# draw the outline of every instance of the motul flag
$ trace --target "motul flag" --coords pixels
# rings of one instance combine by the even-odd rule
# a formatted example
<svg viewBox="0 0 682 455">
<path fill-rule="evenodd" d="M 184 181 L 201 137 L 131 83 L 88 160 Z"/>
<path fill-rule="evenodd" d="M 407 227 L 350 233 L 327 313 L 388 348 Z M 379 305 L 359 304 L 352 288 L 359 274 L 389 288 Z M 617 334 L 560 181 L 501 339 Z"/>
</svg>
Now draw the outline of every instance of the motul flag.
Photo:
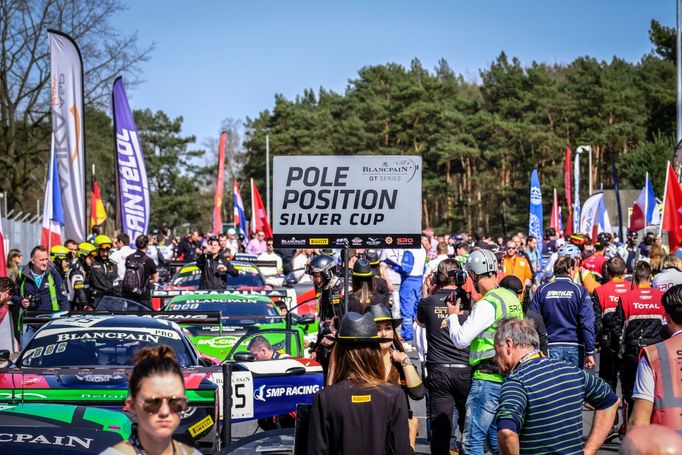
<svg viewBox="0 0 682 455">
<path fill-rule="evenodd" d="M 101 225 L 107 218 L 106 212 L 103 203 L 100 193 L 99 187 L 96 179 L 93 175 L 92 183 L 91 204 L 90 227 L 97 225 Z"/>
<path fill-rule="evenodd" d="M 52 246 L 61 244 L 61 227 L 64 223 L 64 216 L 60 192 L 60 179 L 56 176 L 57 162 L 53 133 L 48 174 L 44 198 L 42 227 L 41 232 L 41 244 L 49 250 Z"/>
<path fill-rule="evenodd" d="M 223 131 L 220 136 L 219 151 L 218 170 L 213 216 L 213 232 L 219 234 L 222 229 L 222 203 L 224 187 L 224 170 L 225 148 L 227 133 Z"/>
<path fill-rule="evenodd" d="M 666 185 L 663 206 L 663 212 L 662 229 L 668 231 L 669 249 L 672 254 L 682 245 L 682 189 L 672 166 L 668 161 L 668 166 L 666 178 Z"/>
<path fill-rule="evenodd" d="M 265 233 L 265 238 L 272 238 L 272 232 L 262 200 L 254 181 L 251 178 L 252 217 L 251 230 L 255 233 L 261 230 Z"/>
<path fill-rule="evenodd" d="M 7 275 L 6 259 L 4 235 L 2 217 L 0 211 L 0 277 L 6 277 Z"/>
<path fill-rule="evenodd" d="M 558 201 L 558 195 L 556 187 L 553 192 L 553 203 L 551 212 L 550 217 L 550 227 L 554 229 L 560 236 L 563 234 L 563 229 L 561 221 L 561 217 L 560 208 Z"/>
<path fill-rule="evenodd" d="M 112 98 L 116 147 L 115 159 L 116 165 L 116 225 L 119 230 L 128 234 L 132 242 L 140 235 L 147 233 L 150 213 L 150 197 L 143 152 L 139 141 L 136 124 L 129 106 L 122 79 L 119 77 L 114 81 Z"/>
<path fill-rule="evenodd" d="M 571 187 L 571 179 L 572 175 L 571 168 L 571 149 L 567 145 L 565 155 L 565 178 L 564 182 L 565 186 L 565 195 L 568 211 L 566 227 L 566 235 L 570 236 L 573 232 L 572 204 Z"/>
<path fill-rule="evenodd" d="M 83 122 L 83 87 L 82 62 L 79 49 L 74 41 L 67 35 L 58 31 L 48 30 L 51 61 L 51 96 L 52 130 L 54 145 L 56 152 L 58 176 L 60 181 L 61 195 L 64 211 L 64 224 L 66 236 L 77 241 L 84 241 L 86 237 L 86 209 L 84 127 Z"/>
<path fill-rule="evenodd" d="M 244 237 L 244 239 L 248 239 L 248 233 L 247 222 L 243 203 L 237 181 L 235 178 L 234 183 L 234 205 L 233 220 L 235 228 L 239 228 L 240 232 Z"/>
</svg>

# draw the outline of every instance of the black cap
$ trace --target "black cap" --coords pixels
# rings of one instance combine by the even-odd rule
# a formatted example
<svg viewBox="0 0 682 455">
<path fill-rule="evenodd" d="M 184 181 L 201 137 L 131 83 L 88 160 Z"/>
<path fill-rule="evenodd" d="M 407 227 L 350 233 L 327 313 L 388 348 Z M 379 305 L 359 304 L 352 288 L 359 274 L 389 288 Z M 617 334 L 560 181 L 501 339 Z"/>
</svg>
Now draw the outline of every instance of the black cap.
<svg viewBox="0 0 682 455">
<path fill-rule="evenodd" d="M 354 312 L 348 312 L 343 318 L 335 337 L 329 338 L 339 343 L 346 343 L 350 344 L 357 343 L 377 343 L 393 341 L 391 338 L 380 338 L 377 333 L 376 324 L 371 313 L 365 313 L 364 315 Z"/>
<path fill-rule="evenodd" d="M 379 266 L 380 262 L 379 254 L 378 254 L 376 250 L 368 250 L 365 254 L 366 257 L 370 264 L 373 268 Z"/>
<path fill-rule="evenodd" d="M 391 321 L 394 327 L 400 325 L 404 319 L 400 318 L 393 318 L 392 314 L 386 305 L 382 304 L 372 304 L 367 307 L 365 313 L 370 313 L 373 317 L 375 322 L 387 321 Z"/>
</svg>

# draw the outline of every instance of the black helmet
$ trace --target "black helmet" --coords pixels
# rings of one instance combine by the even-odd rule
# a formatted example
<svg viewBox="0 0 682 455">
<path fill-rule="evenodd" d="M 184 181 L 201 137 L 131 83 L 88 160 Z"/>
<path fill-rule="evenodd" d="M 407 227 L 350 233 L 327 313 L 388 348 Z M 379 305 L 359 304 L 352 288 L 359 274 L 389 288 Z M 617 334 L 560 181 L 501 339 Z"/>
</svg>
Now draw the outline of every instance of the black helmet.
<svg viewBox="0 0 682 455">
<path fill-rule="evenodd" d="M 311 259 L 306 266 L 306 274 L 312 275 L 315 273 L 319 273 L 324 283 L 328 283 L 336 273 L 337 264 L 334 258 L 325 254 L 318 254 Z"/>
<path fill-rule="evenodd" d="M 370 261 L 366 258 L 360 258 L 355 261 L 355 263 L 353 267 L 352 274 L 355 277 L 370 279 L 375 275 L 375 272 L 371 266 Z"/>
<path fill-rule="evenodd" d="M 607 232 L 600 232 L 597 237 L 597 241 L 603 244 L 604 245 L 606 245 L 611 242 L 612 238 L 611 234 Z"/>
</svg>

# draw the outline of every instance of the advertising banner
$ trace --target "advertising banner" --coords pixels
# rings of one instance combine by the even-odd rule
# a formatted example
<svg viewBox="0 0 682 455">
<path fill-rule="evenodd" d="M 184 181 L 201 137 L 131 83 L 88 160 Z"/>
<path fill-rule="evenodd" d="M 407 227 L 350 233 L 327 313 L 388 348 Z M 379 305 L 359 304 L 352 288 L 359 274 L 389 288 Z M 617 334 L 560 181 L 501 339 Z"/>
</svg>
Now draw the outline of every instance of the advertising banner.
<svg viewBox="0 0 682 455">
<path fill-rule="evenodd" d="M 219 145 L 218 171 L 217 175 L 215 196 L 214 200 L 213 221 L 213 232 L 218 235 L 222 230 L 222 205 L 224 186 L 224 171 L 225 147 L 227 136 L 227 132 L 222 131 L 220 136 Z"/>
<path fill-rule="evenodd" d="M 531 176 L 530 191 L 529 222 L 528 234 L 535 237 L 537 240 L 537 247 L 539 254 L 542 254 L 543 224 L 543 217 L 542 194 L 537 169 L 533 169 Z"/>
<path fill-rule="evenodd" d="M 274 156 L 273 226 L 275 247 L 288 248 L 419 248 L 421 237 L 422 173 L 421 156 Z"/>
<path fill-rule="evenodd" d="M 122 79 L 120 77 L 115 80 L 113 88 L 113 104 L 116 151 L 115 157 L 117 178 L 116 179 L 116 225 L 118 229 L 128 234 L 132 244 L 139 235 L 147 233 L 150 213 L 150 197 L 143 152 L 139 141 L 136 124 L 129 106 Z"/>
<path fill-rule="evenodd" d="M 64 225 L 66 237 L 80 242 L 86 240 L 85 144 L 83 114 L 83 84 L 82 63 L 79 49 L 71 37 L 59 31 L 48 30 L 50 54 L 51 74 L 51 104 L 53 143 L 56 152 L 58 177 L 60 181 L 61 197 L 64 214 Z"/>
</svg>

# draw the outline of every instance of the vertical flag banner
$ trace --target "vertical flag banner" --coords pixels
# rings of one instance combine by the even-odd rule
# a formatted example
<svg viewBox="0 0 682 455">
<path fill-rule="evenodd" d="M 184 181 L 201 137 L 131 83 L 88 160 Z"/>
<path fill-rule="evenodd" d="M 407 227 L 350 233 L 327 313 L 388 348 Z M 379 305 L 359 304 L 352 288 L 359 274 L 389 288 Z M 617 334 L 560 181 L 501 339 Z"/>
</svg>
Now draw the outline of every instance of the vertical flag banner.
<svg viewBox="0 0 682 455">
<path fill-rule="evenodd" d="M 98 183 L 93 173 L 92 183 L 91 204 L 90 225 L 91 229 L 93 225 L 101 225 L 107 219 L 107 215 L 104 207 L 99 188 Z"/>
<path fill-rule="evenodd" d="M 6 258 L 7 256 L 5 250 L 5 243 L 3 225 L 2 214 L 0 210 L 0 277 L 7 277 L 7 271 Z"/>
<path fill-rule="evenodd" d="M 657 209 L 657 203 L 654 191 L 650 181 L 648 171 L 646 174 L 645 184 L 633 206 L 630 221 L 629 229 L 634 230 L 640 230 L 649 225 L 656 225 L 660 224 L 660 216 Z"/>
<path fill-rule="evenodd" d="M 147 233 L 149 225 L 150 207 L 150 200 L 149 189 L 143 153 L 138 137 L 137 128 L 129 106 L 122 78 L 118 77 L 114 82 L 112 99 L 114 118 L 114 126 L 116 150 L 115 155 L 116 181 L 116 227 L 129 235 L 132 243 L 140 235 Z"/>
<path fill-rule="evenodd" d="M 225 148 L 227 133 L 225 132 L 221 132 L 219 146 L 218 170 L 215 195 L 213 217 L 213 232 L 218 235 L 222 229 L 222 203 L 224 187 L 224 170 Z"/>
<path fill-rule="evenodd" d="M 245 240 L 249 239 L 248 238 L 248 234 L 247 223 L 243 203 L 237 181 L 238 180 L 234 179 L 234 204 L 233 221 L 235 228 L 239 228 L 241 234 L 243 235 Z"/>
<path fill-rule="evenodd" d="M 56 151 L 58 176 L 60 181 L 61 195 L 64 211 L 64 222 L 66 237 L 83 242 L 86 238 L 86 200 L 85 177 L 85 154 L 82 62 L 79 49 L 73 39 L 60 31 L 48 30 L 51 67 L 51 98 L 52 130 L 54 145 Z"/>
<path fill-rule="evenodd" d="M 612 161 L 612 175 L 614 186 L 618 216 L 619 228 L 618 236 L 621 241 L 626 237 L 623 234 L 624 224 L 622 210 L 620 194 L 617 172 L 615 161 Z"/>
<path fill-rule="evenodd" d="M 568 211 L 566 227 L 566 235 L 572 235 L 573 231 L 573 219 L 572 208 L 573 208 L 571 192 L 571 149 L 567 145 L 565 155 L 565 168 L 564 183 L 565 195 Z"/>
<path fill-rule="evenodd" d="M 553 203 L 551 212 L 550 217 L 550 227 L 555 229 L 556 233 L 561 236 L 563 232 L 563 228 L 561 224 L 561 220 L 560 207 L 558 201 L 558 195 L 556 187 L 553 192 Z"/>
<path fill-rule="evenodd" d="M 50 160 L 44 198 L 42 227 L 41 232 L 41 244 L 48 249 L 55 245 L 61 244 L 61 226 L 64 225 L 64 217 L 60 187 L 60 180 L 56 174 L 58 163 L 56 155 L 55 146 L 54 134 L 52 134 Z"/>
<path fill-rule="evenodd" d="M 682 188 L 679 183 L 672 165 L 668 162 L 665 191 L 663 206 L 663 213 L 661 229 L 668 231 L 669 248 L 670 253 L 674 253 L 682 244 Z"/>
<path fill-rule="evenodd" d="M 580 194 L 579 190 L 580 188 L 580 176 L 579 157 L 580 155 L 576 152 L 574 160 L 574 197 L 573 204 L 574 202 L 573 211 L 573 231 L 581 231 L 580 227 L 581 221 L 581 217 Z"/>
<path fill-rule="evenodd" d="M 603 193 L 596 193 L 588 198 L 583 205 L 580 215 L 578 230 L 588 234 L 594 239 L 599 232 L 612 232 L 612 228 L 607 210 L 603 198 Z"/>
<path fill-rule="evenodd" d="M 543 226 L 543 218 L 542 195 L 537 169 L 533 169 L 531 176 L 530 187 L 530 197 L 529 220 L 528 234 L 534 236 L 537 240 L 537 247 L 539 254 L 542 254 Z"/>
<path fill-rule="evenodd" d="M 253 179 L 251 179 L 252 216 L 252 223 L 251 228 L 254 233 L 260 230 L 264 231 L 266 238 L 272 238 L 272 230 L 260 195 Z"/>
</svg>

